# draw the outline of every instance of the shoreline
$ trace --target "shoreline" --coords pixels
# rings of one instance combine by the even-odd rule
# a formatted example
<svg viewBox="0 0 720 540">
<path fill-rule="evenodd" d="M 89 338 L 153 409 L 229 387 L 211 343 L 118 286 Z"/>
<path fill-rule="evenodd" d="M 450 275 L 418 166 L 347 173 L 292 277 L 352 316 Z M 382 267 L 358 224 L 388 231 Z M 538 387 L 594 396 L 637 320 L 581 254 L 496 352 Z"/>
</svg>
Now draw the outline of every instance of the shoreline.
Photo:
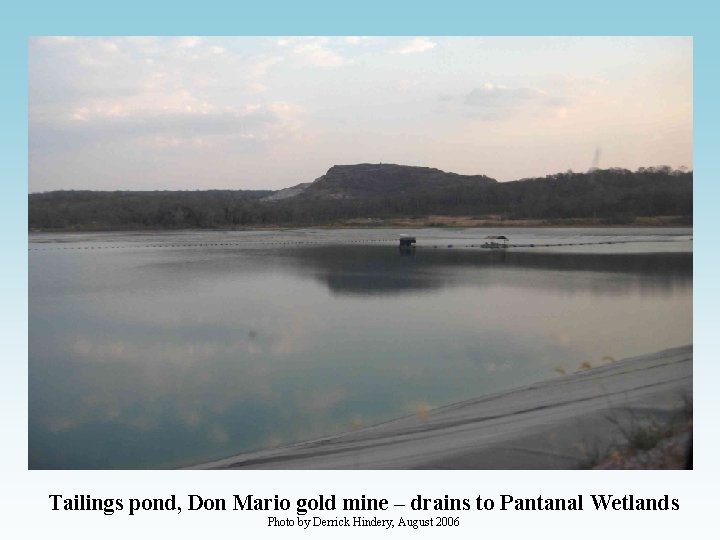
<svg viewBox="0 0 720 540">
<path fill-rule="evenodd" d="M 685 222 L 682 216 L 668 216 L 642 217 L 628 223 L 605 223 L 589 218 L 574 218 L 550 220 L 532 219 L 507 220 L 464 216 L 437 216 L 432 215 L 415 218 L 361 218 L 320 225 L 308 224 L 249 226 L 240 227 L 188 228 L 91 228 L 76 227 L 56 228 L 36 228 L 28 229 L 28 233 L 156 233 L 169 232 L 173 233 L 209 231 L 226 232 L 266 231 L 277 231 L 307 229 L 336 230 L 349 229 L 411 229 L 426 228 L 436 229 L 535 228 L 559 229 L 566 228 L 586 228 L 590 229 L 603 228 L 642 228 L 653 229 L 676 228 L 693 228 L 692 220 Z"/>
<path fill-rule="evenodd" d="M 277 448 L 239 454 L 227 458 L 185 467 L 189 469 L 448 469 L 575 469 L 585 467 L 619 446 L 621 432 L 676 419 L 692 402 L 692 344 L 616 361 L 611 364 L 502 392 L 483 396 L 434 409 L 421 417 L 417 415 L 403 417 L 360 430 Z"/>
</svg>

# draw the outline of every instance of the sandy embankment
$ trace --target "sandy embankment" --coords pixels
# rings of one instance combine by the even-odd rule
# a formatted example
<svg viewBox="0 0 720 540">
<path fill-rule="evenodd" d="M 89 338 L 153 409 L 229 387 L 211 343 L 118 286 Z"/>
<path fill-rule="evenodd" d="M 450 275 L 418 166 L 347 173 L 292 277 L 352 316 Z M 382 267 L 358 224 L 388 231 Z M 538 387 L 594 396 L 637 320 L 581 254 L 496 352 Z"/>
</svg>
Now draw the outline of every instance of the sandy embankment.
<svg viewBox="0 0 720 540">
<path fill-rule="evenodd" d="M 242 454 L 192 468 L 323 469 L 567 469 L 580 467 L 605 453 L 613 443 L 622 441 L 619 427 L 630 428 L 653 422 L 661 423 L 673 421 L 692 401 L 692 345 L 618 361 L 609 365 L 432 410 L 425 417 L 409 416 L 357 431 L 280 448 Z"/>
</svg>

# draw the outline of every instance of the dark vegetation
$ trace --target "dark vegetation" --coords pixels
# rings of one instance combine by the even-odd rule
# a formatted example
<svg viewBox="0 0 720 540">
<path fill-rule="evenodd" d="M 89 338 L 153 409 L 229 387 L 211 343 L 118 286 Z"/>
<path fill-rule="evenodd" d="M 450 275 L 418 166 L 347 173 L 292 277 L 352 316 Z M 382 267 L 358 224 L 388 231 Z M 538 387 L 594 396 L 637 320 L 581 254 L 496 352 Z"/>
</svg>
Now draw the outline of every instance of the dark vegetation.
<svg viewBox="0 0 720 540">
<path fill-rule="evenodd" d="M 600 224 L 630 224 L 638 217 L 675 216 L 678 223 L 691 224 L 693 173 L 666 167 L 641 168 L 634 172 L 623 169 L 592 170 L 585 173 L 566 172 L 548 176 L 501 183 L 482 175 L 467 176 L 419 167 L 362 164 L 334 167 L 296 195 L 278 200 L 267 200 L 273 191 L 215 190 L 209 191 L 56 191 L 29 195 L 29 229 L 68 229 L 89 230 L 122 229 L 225 228 L 260 226 L 295 226 L 330 225 L 357 218 L 378 218 L 382 219 L 434 215 L 463 216 L 492 216 L 497 219 L 515 220 L 524 219 L 555 220 L 589 218 Z"/>
<path fill-rule="evenodd" d="M 239 224 L 252 223 L 256 215 L 252 210 L 261 198 L 270 195 L 271 191 L 212 190 L 204 191 L 56 191 L 29 195 L 29 228 L 55 229 L 77 228 L 82 229 L 193 228 L 211 228 Z"/>
</svg>

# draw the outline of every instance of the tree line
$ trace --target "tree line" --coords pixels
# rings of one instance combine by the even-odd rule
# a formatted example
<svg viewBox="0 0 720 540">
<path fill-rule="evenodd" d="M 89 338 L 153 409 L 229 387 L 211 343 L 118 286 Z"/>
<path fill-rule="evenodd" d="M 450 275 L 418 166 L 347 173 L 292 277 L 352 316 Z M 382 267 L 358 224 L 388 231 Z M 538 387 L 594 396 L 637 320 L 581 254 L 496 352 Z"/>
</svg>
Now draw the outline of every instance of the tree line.
<svg viewBox="0 0 720 540">
<path fill-rule="evenodd" d="M 692 214 L 692 171 L 676 170 L 666 167 L 649 167 L 633 171 L 617 168 L 577 173 L 570 171 L 539 178 L 530 178 L 511 182 L 478 184 L 464 183 L 441 189 L 420 187 L 362 197 L 328 198 L 313 196 L 308 192 L 292 198 L 272 202 L 261 200 L 273 191 L 226 190 L 194 191 L 58 191 L 29 194 L 29 229 L 68 229 L 91 230 L 138 229 L 223 228 L 255 226 L 308 226 L 327 225 L 354 218 L 393 218 L 431 215 L 470 216 L 478 217 L 491 215 L 504 219 L 533 219 L 550 220 L 576 218 L 593 218 L 602 223 L 632 223 L 636 217 L 655 216 L 683 216 L 689 224 Z"/>
</svg>

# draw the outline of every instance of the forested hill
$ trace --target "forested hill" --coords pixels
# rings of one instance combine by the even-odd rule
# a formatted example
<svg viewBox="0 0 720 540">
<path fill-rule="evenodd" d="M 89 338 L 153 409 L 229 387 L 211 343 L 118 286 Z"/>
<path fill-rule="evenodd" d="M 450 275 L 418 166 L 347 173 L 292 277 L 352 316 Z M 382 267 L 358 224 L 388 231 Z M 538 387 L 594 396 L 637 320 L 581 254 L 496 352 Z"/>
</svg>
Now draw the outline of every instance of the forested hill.
<svg viewBox="0 0 720 540">
<path fill-rule="evenodd" d="M 449 189 L 473 188 L 498 182 L 484 175 L 475 175 L 471 176 L 449 173 L 433 168 L 407 166 L 391 164 L 357 164 L 331 167 L 326 174 L 317 179 L 304 190 L 303 197 L 326 199 L 358 199 L 378 197 L 392 197 L 403 194 L 421 192 L 427 195 Z"/>
<path fill-rule="evenodd" d="M 593 170 L 586 173 L 570 172 L 509 182 L 499 182 L 485 176 L 464 176 L 429 168 L 362 164 L 331 167 L 326 174 L 309 184 L 301 184 L 290 190 L 270 191 L 215 190 L 209 191 L 121 191 L 111 192 L 89 191 L 56 191 L 29 195 L 29 229 L 58 229 L 97 230 L 199 228 L 223 228 L 278 225 L 285 226 L 329 225 L 355 219 L 373 218 L 386 219 L 435 215 L 458 216 L 491 216 L 497 219 L 557 220 L 591 218 L 598 223 L 631 223 L 638 217 L 675 216 L 683 223 L 692 223 L 692 172 L 673 170 L 668 167 L 644 168 L 633 171 L 622 169 Z"/>
</svg>

